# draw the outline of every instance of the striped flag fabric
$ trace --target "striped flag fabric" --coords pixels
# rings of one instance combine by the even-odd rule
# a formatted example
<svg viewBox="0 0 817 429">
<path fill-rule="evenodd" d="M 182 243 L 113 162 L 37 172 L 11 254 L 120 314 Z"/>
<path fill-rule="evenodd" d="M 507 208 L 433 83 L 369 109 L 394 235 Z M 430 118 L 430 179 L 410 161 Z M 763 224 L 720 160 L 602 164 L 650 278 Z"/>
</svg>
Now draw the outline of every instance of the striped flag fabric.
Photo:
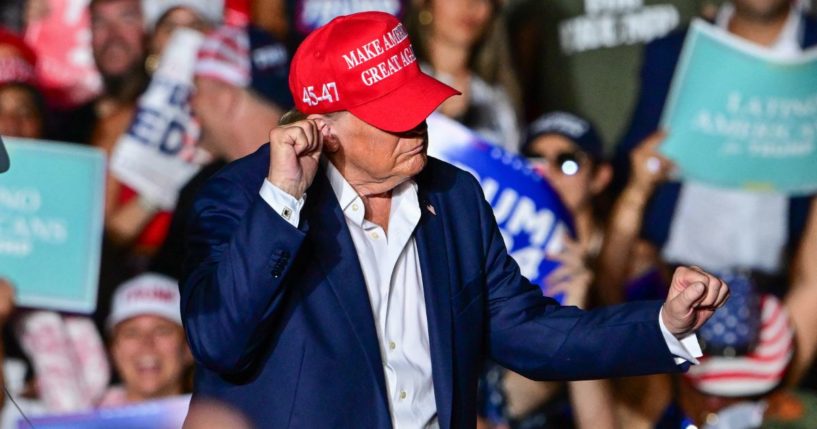
<svg viewBox="0 0 817 429">
<path fill-rule="evenodd" d="M 691 366 L 684 376 L 697 390 L 712 395 L 731 397 L 737 397 L 761 395 L 775 388 L 782 380 L 793 354 L 794 340 L 794 331 L 787 312 L 777 297 L 764 294 L 761 298 L 761 327 L 758 344 L 747 354 L 733 357 L 713 356 L 704 356 L 699 359 L 700 364 Z"/>
<path fill-rule="evenodd" d="M 250 40 L 246 28 L 231 26 L 222 26 L 208 34 L 199 49 L 194 71 L 195 76 L 213 78 L 238 87 L 246 87 L 251 84 Z"/>
</svg>

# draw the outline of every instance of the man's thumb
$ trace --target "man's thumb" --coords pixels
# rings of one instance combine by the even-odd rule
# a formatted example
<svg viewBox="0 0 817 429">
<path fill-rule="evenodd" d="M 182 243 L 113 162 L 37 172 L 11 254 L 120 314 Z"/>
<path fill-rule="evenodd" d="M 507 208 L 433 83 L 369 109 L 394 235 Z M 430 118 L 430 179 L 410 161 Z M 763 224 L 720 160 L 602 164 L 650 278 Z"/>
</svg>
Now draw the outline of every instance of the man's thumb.
<svg viewBox="0 0 817 429">
<path fill-rule="evenodd" d="M 706 289 L 703 283 L 697 282 L 688 286 L 676 299 L 685 312 L 692 308 L 694 305 L 702 299 L 705 293 Z"/>
</svg>

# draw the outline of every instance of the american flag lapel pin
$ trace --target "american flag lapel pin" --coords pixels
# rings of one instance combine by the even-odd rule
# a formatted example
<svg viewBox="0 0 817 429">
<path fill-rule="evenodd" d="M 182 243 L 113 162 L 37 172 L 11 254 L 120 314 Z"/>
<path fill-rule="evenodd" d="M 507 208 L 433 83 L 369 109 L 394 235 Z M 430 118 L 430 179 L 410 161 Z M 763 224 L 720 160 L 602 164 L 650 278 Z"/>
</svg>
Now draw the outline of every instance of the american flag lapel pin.
<svg viewBox="0 0 817 429">
<path fill-rule="evenodd" d="M 429 203 L 427 203 L 426 206 L 427 210 L 433 215 L 436 216 L 436 211 L 434 207 Z"/>
</svg>

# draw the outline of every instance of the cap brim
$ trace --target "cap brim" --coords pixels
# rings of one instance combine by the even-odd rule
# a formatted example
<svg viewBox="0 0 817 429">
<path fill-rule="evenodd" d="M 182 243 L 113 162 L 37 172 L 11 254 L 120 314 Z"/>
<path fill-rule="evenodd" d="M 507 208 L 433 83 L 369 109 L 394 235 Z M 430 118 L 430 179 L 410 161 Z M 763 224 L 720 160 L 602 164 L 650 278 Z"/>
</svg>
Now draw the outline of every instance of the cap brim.
<svg viewBox="0 0 817 429">
<path fill-rule="evenodd" d="M 183 327 L 183 323 L 180 314 L 160 308 L 150 306 L 146 308 L 142 308 L 119 312 L 119 314 L 111 314 L 106 322 L 106 328 L 111 332 L 115 326 L 125 321 L 138 316 L 156 316 L 170 321 Z"/>
<path fill-rule="evenodd" d="M 450 96 L 462 94 L 453 88 L 423 73 L 418 73 L 416 77 L 393 91 L 373 101 L 348 109 L 353 114 L 365 122 L 382 130 L 393 132 L 404 132 L 412 129 L 421 123 L 444 101 Z"/>
</svg>

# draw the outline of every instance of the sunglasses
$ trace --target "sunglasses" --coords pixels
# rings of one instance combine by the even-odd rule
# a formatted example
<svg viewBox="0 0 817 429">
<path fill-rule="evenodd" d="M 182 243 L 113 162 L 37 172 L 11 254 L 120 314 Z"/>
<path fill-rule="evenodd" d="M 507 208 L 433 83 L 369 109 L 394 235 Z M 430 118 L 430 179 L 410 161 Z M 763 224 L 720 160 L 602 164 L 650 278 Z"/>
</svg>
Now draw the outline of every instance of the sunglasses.
<svg viewBox="0 0 817 429">
<path fill-rule="evenodd" d="M 565 151 L 557 154 L 553 160 L 552 160 L 535 153 L 524 154 L 527 156 L 528 160 L 535 168 L 550 164 L 558 168 L 561 173 L 566 176 L 573 176 L 579 173 L 585 164 L 588 158 L 586 154 L 580 151 Z"/>
</svg>

